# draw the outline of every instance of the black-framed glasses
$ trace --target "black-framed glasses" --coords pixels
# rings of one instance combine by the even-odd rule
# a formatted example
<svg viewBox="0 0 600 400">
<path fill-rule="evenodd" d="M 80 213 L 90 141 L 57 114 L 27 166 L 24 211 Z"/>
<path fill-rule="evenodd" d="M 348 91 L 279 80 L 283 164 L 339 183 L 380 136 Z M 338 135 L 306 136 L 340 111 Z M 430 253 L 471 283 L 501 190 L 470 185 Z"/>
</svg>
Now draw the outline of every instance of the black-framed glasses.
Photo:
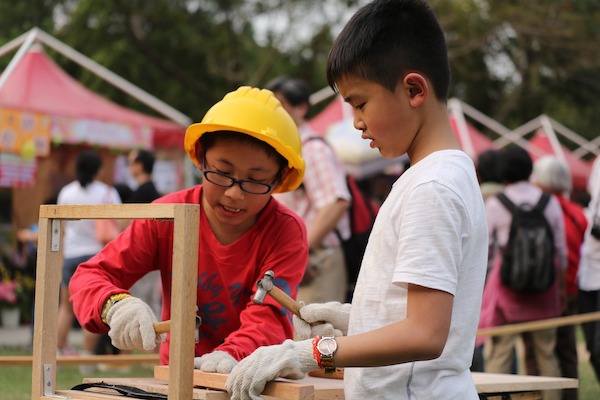
<svg viewBox="0 0 600 400">
<path fill-rule="evenodd" d="M 216 171 L 208 170 L 204 160 L 202 170 L 204 178 L 209 182 L 222 187 L 229 188 L 236 184 L 240 186 L 241 190 L 247 193 L 260 195 L 269 193 L 273 189 L 274 185 L 277 180 L 277 176 L 271 184 L 264 183 L 251 180 L 238 180 L 228 175 Z"/>
</svg>

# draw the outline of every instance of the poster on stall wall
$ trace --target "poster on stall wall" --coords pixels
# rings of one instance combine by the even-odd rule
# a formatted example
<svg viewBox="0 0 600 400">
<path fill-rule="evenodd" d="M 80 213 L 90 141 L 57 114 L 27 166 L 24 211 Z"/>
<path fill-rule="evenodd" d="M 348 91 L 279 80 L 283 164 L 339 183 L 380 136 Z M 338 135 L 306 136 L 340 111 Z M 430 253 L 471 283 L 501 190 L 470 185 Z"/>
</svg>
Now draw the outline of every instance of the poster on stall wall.
<svg viewBox="0 0 600 400">
<path fill-rule="evenodd" d="M 43 114 L 6 109 L 0 109 L 0 152 L 14 153 L 19 154 L 23 152 L 35 156 L 47 156 L 50 151 L 50 129 L 51 121 L 49 117 Z"/>
<path fill-rule="evenodd" d="M 122 149 L 141 148 L 152 150 L 153 146 L 153 133 L 151 128 L 146 126 L 134 126 L 122 123 L 81 118 L 53 117 L 52 122 L 51 136 L 54 143 L 73 144 L 85 144 L 116 149 Z"/>
<path fill-rule="evenodd" d="M 34 185 L 37 171 L 37 161 L 35 157 L 28 159 L 22 158 L 20 155 L 0 152 L 0 187 L 7 188 L 30 188 Z"/>
</svg>

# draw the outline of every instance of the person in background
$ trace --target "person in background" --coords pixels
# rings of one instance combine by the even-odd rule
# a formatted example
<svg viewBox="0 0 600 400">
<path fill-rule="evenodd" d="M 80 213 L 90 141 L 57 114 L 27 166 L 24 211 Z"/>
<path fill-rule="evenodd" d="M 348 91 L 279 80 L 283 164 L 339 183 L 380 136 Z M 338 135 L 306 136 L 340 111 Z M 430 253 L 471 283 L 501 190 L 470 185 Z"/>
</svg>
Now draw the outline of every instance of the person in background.
<svg viewBox="0 0 600 400">
<path fill-rule="evenodd" d="M 334 301 L 342 302 L 346 300 L 348 286 L 346 268 L 343 251 L 340 240 L 350 237 L 350 229 L 348 211 L 351 198 L 346 182 L 346 176 L 343 165 L 331 147 L 313 130 L 305 119 L 310 107 L 309 98 L 310 92 L 308 87 L 302 80 L 285 77 L 278 77 L 266 84 L 265 88 L 273 91 L 298 126 L 302 143 L 302 149 L 306 165 L 306 170 L 303 183 L 298 190 L 275 195 L 278 200 L 300 216 L 306 222 L 310 252 L 309 263 L 298 292 L 298 300 L 307 304 Z"/>
<path fill-rule="evenodd" d="M 566 274 L 566 291 L 562 293 L 562 316 L 576 315 L 578 311 L 578 287 L 577 278 L 580 260 L 581 250 L 585 232 L 588 224 L 585 214 L 579 205 L 569 200 L 568 196 L 572 189 L 572 180 L 568 166 L 557 158 L 553 156 L 545 156 L 540 158 L 534 163 L 531 182 L 539 187 L 545 192 L 552 194 L 558 201 L 562 209 L 568 255 L 568 264 Z M 578 359 L 576 343 L 576 330 L 574 324 L 557 328 L 555 349 L 561 372 L 561 376 L 578 379 Z M 531 347 L 527 345 L 530 341 L 526 340 L 527 359 L 534 362 L 527 362 L 527 372 L 531 375 L 539 375 L 536 365 Z M 563 390 L 562 400 L 578 400 L 578 389 Z"/>
<path fill-rule="evenodd" d="M 490 246 L 489 256 L 492 260 L 493 264 L 484 289 L 482 308 L 479 327 L 483 328 L 527 321 L 557 317 L 561 314 L 560 297 L 561 289 L 564 284 L 564 275 L 567 265 L 567 252 L 562 211 L 558 200 L 554 197 L 550 198 L 544 210 L 544 214 L 552 230 L 554 242 L 556 278 L 548 290 L 537 293 L 518 293 L 503 284 L 500 277 L 502 254 L 508 242 L 512 216 L 508 210 L 495 195 L 485 202 Z M 527 151 L 515 145 L 511 145 L 500 150 L 500 174 L 505 187 L 503 193 L 516 205 L 529 204 L 533 207 L 538 203 L 543 193 L 541 189 L 529 181 L 533 166 L 532 160 Z M 486 343 L 485 372 L 496 373 L 511 373 L 514 360 L 514 346 L 520 334 L 512 334 L 491 337 Z M 556 342 L 556 329 L 552 328 L 531 332 L 536 362 L 541 375 L 546 376 L 560 376 L 558 361 L 554 350 Z M 560 391 L 544 391 L 544 399 L 560 399 Z"/>
<path fill-rule="evenodd" d="M 494 196 L 503 190 L 502 180 L 500 176 L 499 163 L 499 150 L 491 149 L 483 152 L 477 157 L 476 164 L 477 175 L 480 189 L 484 202 L 489 198 Z M 484 357 L 483 353 L 484 347 L 484 340 L 477 339 L 471 371 L 478 372 L 484 372 Z M 486 278 L 491 269 L 493 260 L 488 259 Z"/>
<path fill-rule="evenodd" d="M 23 260 L 25 263 L 25 270 L 28 275 L 30 275 L 34 282 L 36 281 L 37 258 L 37 251 L 39 232 L 39 228 L 38 223 L 33 223 L 29 227 L 20 229 L 16 232 L 17 247 L 22 254 Z M 35 296 L 35 289 L 31 294 L 31 318 L 30 323 L 31 345 L 33 347 L 34 325 Z M 53 205 L 57 203 L 58 190 L 57 192 L 46 199 L 43 204 L 46 205 Z"/>
<path fill-rule="evenodd" d="M 149 151 L 141 149 L 131 150 L 128 156 L 128 161 L 129 171 L 131 175 L 135 180 L 138 186 L 133 191 L 129 197 L 128 202 L 133 203 L 149 203 L 160 197 L 160 193 L 157 190 L 152 179 L 152 175 L 155 161 L 155 156 Z"/>
<path fill-rule="evenodd" d="M 277 377 L 300 378 L 315 368 L 333 372 L 336 367 L 352 367 L 344 369 L 344 397 L 349 400 L 377 399 L 381 400 L 422 399 L 475 400 L 479 398 L 470 372 L 487 258 L 487 236 L 484 206 L 473 162 L 461 149 L 450 122 L 447 109 L 450 74 L 445 36 L 427 0 L 375 0 L 364 6 L 354 14 L 335 41 L 327 62 L 328 83 L 354 108 L 354 125 L 366 140 L 387 159 L 407 154 L 411 165 L 397 180 L 378 212 L 363 259 L 352 303 L 332 302 L 306 305 L 299 310 L 304 321 L 295 317 L 296 335 L 307 340 L 288 341 L 276 346 L 261 347 L 238 364 L 228 376 L 226 387 L 233 399 L 260 399 L 265 384 Z"/>
<path fill-rule="evenodd" d="M 73 305 L 70 296 L 69 285 L 72 277 L 81 264 L 95 255 L 103 248 L 103 244 L 97 239 L 96 220 L 88 220 L 72 221 L 64 222 L 64 242 L 63 253 L 64 261 L 63 265 L 57 325 L 58 325 L 58 335 L 57 346 L 59 354 L 68 354 L 74 352 L 68 345 L 68 337 L 73 325 L 74 319 Z M 75 165 L 76 179 L 62 188 L 58 194 L 57 205 L 74 204 L 121 204 L 118 193 L 114 188 L 96 179 L 102 165 L 102 160 L 99 154 L 93 150 L 82 151 L 77 157 Z M 80 354 L 93 354 L 100 337 L 86 329 L 84 333 L 83 349 Z M 80 370 L 85 375 L 93 373 L 96 368 L 92 365 L 81 365 Z"/>
<path fill-rule="evenodd" d="M 499 168 L 499 158 L 500 156 L 498 150 L 492 149 L 483 152 L 477 157 L 476 168 L 481 191 L 484 201 L 502 191 L 504 187 L 501 180 Z"/>
<path fill-rule="evenodd" d="M 273 193 L 295 190 L 301 183 L 304 170 L 300 138 L 295 123 L 271 91 L 241 86 L 210 108 L 201 122 L 190 125 L 186 131 L 184 145 L 187 154 L 203 174 L 203 184 L 165 195 L 153 202 L 157 204 L 199 204 L 198 274 L 190 278 L 196 282 L 198 314 L 202 319 L 195 351 L 194 367 L 207 372 L 228 373 L 239 361 L 260 346 L 280 343 L 294 334 L 289 312 L 269 297 L 261 306 L 252 300 L 257 288 L 256 284 L 270 269 L 275 275 L 274 283 L 294 299 L 308 259 L 305 225 L 300 218 L 272 197 Z M 172 335 L 158 335 L 152 324 L 158 319 L 149 305 L 131 294 L 129 289 L 139 278 L 154 270 L 160 270 L 163 296 L 161 320 L 171 319 L 171 292 L 182 288 L 172 287 L 173 221 L 133 220 L 126 230 L 94 257 L 79 266 L 70 283 L 71 296 L 76 314 L 82 326 L 91 331 L 108 334 L 114 346 L 122 350 L 140 350 L 151 351 L 160 343 L 160 363 L 169 364 L 169 344 Z"/>
<path fill-rule="evenodd" d="M 585 235 L 578 277 L 579 289 L 579 313 L 600 312 L 600 157 L 597 157 L 593 163 L 592 170 L 588 183 L 588 191 L 591 199 L 586 212 L 588 219 L 588 228 Z M 600 321 L 581 324 L 584 335 L 587 349 L 589 353 L 589 359 L 595 373 L 597 381 L 600 382 Z"/>
</svg>

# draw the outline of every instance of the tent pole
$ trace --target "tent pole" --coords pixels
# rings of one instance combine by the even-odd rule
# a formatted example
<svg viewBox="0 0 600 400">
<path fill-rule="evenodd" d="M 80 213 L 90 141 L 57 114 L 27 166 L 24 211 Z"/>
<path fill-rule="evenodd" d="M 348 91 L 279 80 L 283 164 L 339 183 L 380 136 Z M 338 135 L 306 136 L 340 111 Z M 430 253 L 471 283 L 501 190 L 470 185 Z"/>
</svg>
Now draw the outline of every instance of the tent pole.
<svg viewBox="0 0 600 400">
<path fill-rule="evenodd" d="M 26 34 L 26 38 L 19 49 L 15 55 L 11 60 L 6 68 L 0 76 L 0 92 L 14 70 L 38 36 L 38 32 L 37 28 L 33 28 Z"/>
<path fill-rule="evenodd" d="M 32 28 L 32 30 L 30 30 L 22 34 L 16 38 L 1 46 L 0 47 L 0 57 L 4 56 L 6 54 L 22 44 L 25 40 L 26 38 L 31 32 L 31 31 L 36 28 Z"/>
<path fill-rule="evenodd" d="M 331 87 L 327 86 L 310 95 L 309 100 L 310 105 L 312 106 L 321 102 L 336 94 Z"/>
<path fill-rule="evenodd" d="M 586 151 L 598 156 L 598 148 L 589 141 L 550 117 L 548 118 L 554 130 L 560 134 L 586 150 Z M 579 158 L 582 156 L 577 153 L 573 152 L 573 154 Z"/>
<path fill-rule="evenodd" d="M 573 154 L 578 157 L 581 158 L 588 153 L 590 153 L 596 156 L 600 153 L 598 148 L 600 143 L 600 137 L 595 137 L 597 138 L 593 139 L 586 144 L 586 146 L 582 146 L 573 151 Z"/>
<path fill-rule="evenodd" d="M 549 140 L 554 153 L 558 159 L 567 164 L 566 158 L 562 148 L 550 120 L 547 115 L 542 115 L 540 119 L 541 125 L 545 133 Z"/>
<path fill-rule="evenodd" d="M 45 44 L 51 47 L 78 64 L 92 72 L 121 90 L 174 121 L 184 126 L 189 125 L 192 120 L 187 116 L 116 74 L 57 39 L 39 29 L 39 39 Z"/>
<path fill-rule="evenodd" d="M 457 132 L 461 139 L 463 149 L 467 155 L 469 155 L 473 160 L 476 156 L 473 144 L 468 132 L 468 128 L 461 105 L 460 100 L 452 98 L 448 102 L 448 107 L 450 111 L 456 122 Z"/>
<path fill-rule="evenodd" d="M 458 100 L 460 103 L 462 112 L 473 119 L 484 125 L 495 132 L 501 136 L 503 136 L 510 133 L 510 130 L 500 123 L 482 113 L 474 108 L 468 104 Z"/>
</svg>

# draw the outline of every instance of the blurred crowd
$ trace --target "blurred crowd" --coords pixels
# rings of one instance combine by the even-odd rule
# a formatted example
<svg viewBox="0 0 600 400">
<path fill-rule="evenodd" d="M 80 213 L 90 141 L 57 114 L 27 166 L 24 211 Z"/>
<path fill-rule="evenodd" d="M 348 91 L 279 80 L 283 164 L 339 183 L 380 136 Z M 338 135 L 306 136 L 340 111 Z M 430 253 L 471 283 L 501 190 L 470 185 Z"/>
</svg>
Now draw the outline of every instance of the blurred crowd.
<svg viewBox="0 0 600 400">
<path fill-rule="evenodd" d="M 514 145 L 498 150 L 490 150 L 480 154 L 476 162 L 481 191 L 485 201 L 489 238 L 489 262 L 479 327 L 485 328 L 591 312 L 600 310 L 600 235 L 595 236 L 600 198 L 600 161 L 596 160 L 587 190 L 588 196 L 573 196 L 574 190 L 568 165 L 557 157 L 545 155 L 534 162 L 526 150 Z M 576 324 L 555 328 L 543 329 L 517 334 L 501 335 L 479 339 L 472 370 L 499 373 L 526 373 L 532 375 L 555 376 L 578 378 L 578 358 Z M 547 289 L 538 291 L 517 291 L 506 285 L 501 275 L 502 258 L 507 248 L 513 215 L 500 198 L 504 196 L 519 208 L 533 210 L 545 193 L 551 195 L 543 207 L 543 213 L 551 229 L 554 280 Z M 600 321 L 581 324 L 590 361 L 596 377 L 600 382 Z M 577 389 L 544 393 L 544 399 L 578 399 Z"/>
</svg>

